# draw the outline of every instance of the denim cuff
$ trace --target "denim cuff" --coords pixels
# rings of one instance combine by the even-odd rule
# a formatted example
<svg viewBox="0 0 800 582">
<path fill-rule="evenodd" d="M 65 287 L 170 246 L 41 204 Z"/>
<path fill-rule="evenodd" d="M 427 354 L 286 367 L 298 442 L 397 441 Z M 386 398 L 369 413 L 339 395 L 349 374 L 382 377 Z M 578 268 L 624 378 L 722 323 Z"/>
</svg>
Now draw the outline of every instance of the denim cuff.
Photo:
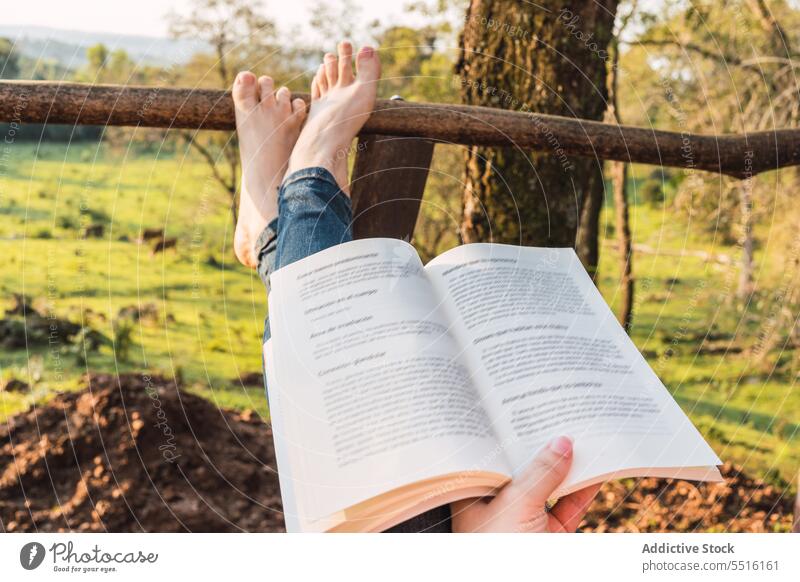
<svg viewBox="0 0 800 582">
<path fill-rule="evenodd" d="M 296 171 L 284 178 L 281 187 L 283 189 L 293 184 L 298 181 L 306 179 L 318 179 L 328 183 L 338 189 L 339 187 L 330 171 L 322 167 L 308 167 Z"/>
<path fill-rule="evenodd" d="M 279 208 L 288 206 L 292 206 L 293 199 L 297 198 L 299 202 L 308 204 L 308 199 L 304 201 L 300 198 L 313 194 L 325 205 L 324 213 L 332 212 L 347 229 L 351 229 L 352 217 L 352 207 L 350 197 L 342 191 L 330 171 L 322 167 L 308 167 L 296 171 L 284 179 L 279 192 Z"/>
<path fill-rule="evenodd" d="M 257 261 L 257 271 L 262 281 L 266 287 L 268 294 L 270 289 L 269 280 L 269 276 L 273 269 L 275 258 L 275 251 L 277 247 L 278 225 L 278 220 L 276 217 L 266 226 L 257 239 L 254 245 L 254 250 Z"/>
<path fill-rule="evenodd" d="M 332 174 L 322 167 L 309 167 L 294 172 L 285 179 L 279 191 L 278 198 L 279 215 L 276 257 L 272 269 L 277 270 L 296 261 L 338 244 L 352 240 L 352 208 L 350 198 L 340 188 Z"/>
<path fill-rule="evenodd" d="M 309 167 L 294 172 L 284 179 L 278 193 L 279 217 L 270 222 L 257 239 L 253 249 L 257 258 L 257 271 L 269 295 L 271 274 L 277 269 L 318 251 L 352 239 L 352 210 L 350 198 L 340 188 L 332 174 L 323 167 Z M 265 324 L 264 342 L 270 336 L 268 320 Z"/>
</svg>

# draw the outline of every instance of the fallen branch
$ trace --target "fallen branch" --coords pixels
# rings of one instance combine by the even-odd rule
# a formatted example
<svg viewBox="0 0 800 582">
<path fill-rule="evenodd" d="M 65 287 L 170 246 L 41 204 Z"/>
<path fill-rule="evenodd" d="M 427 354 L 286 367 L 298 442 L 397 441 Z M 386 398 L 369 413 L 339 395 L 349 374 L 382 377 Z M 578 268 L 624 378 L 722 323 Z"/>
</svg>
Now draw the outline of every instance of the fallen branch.
<svg viewBox="0 0 800 582">
<path fill-rule="evenodd" d="M 577 156 L 703 170 L 743 178 L 763 172 L 800 164 L 800 130 L 788 129 L 741 134 L 703 135 L 663 131 L 562 117 L 481 107 L 440 104 L 407 103 L 402 101 L 379 100 L 362 133 L 425 138 L 446 143 L 503 147 L 510 146 Z M 2 81 L 0 85 L 0 121 L 13 122 L 152 127 L 178 129 L 232 130 L 235 126 L 232 100 L 228 92 L 219 90 L 22 81 Z"/>
</svg>

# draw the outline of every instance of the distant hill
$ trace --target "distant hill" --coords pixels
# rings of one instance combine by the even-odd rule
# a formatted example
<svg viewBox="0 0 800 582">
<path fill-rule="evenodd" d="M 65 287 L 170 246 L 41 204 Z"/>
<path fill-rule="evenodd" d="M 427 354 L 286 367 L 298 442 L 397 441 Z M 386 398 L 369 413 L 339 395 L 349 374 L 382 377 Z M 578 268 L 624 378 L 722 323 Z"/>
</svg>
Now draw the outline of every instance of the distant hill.
<svg viewBox="0 0 800 582">
<path fill-rule="evenodd" d="M 77 69 L 86 63 L 86 48 L 99 43 L 105 44 L 110 50 L 124 49 L 132 59 L 143 64 L 163 66 L 184 63 L 195 53 L 207 49 L 205 43 L 194 40 L 175 40 L 170 38 L 68 30 L 37 26 L 18 26 L 0 25 L 0 37 L 8 38 L 14 42 L 19 55 L 27 61 L 52 63 L 63 69 Z"/>
</svg>

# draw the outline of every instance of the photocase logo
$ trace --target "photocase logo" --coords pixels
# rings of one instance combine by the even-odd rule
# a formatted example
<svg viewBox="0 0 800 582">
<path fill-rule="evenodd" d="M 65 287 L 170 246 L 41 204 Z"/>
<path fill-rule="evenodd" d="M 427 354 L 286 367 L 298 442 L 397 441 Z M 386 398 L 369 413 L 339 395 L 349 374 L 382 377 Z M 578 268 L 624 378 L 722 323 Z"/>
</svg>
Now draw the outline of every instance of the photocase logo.
<svg viewBox="0 0 800 582">
<path fill-rule="evenodd" d="M 27 570 L 33 570 L 40 566 L 45 557 L 45 549 L 43 545 L 37 542 L 29 542 L 23 546 L 20 552 L 20 562 L 23 568 Z"/>
</svg>

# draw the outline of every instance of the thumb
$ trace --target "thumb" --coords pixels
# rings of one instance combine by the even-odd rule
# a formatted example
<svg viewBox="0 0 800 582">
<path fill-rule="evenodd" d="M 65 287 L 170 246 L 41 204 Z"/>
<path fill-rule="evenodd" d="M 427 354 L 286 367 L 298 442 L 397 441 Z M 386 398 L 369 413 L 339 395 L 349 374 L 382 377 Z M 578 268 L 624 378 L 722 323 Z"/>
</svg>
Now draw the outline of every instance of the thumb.
<svg viewBox="0 0 800 582">
<path fill-rule="evenodd" d="M 512 482 L 512 486 L 502 492 L 507 492 L 515 497 L 514 502 L 523 505 L 527 512 L 542 510 L 547 502 L 567 475 L 572 464 L 573 450 L 573 444 L 571 439 L 565 436 L 561 436 L 554 439 L 541 449 L 525 472 Z"/>
</svg>

